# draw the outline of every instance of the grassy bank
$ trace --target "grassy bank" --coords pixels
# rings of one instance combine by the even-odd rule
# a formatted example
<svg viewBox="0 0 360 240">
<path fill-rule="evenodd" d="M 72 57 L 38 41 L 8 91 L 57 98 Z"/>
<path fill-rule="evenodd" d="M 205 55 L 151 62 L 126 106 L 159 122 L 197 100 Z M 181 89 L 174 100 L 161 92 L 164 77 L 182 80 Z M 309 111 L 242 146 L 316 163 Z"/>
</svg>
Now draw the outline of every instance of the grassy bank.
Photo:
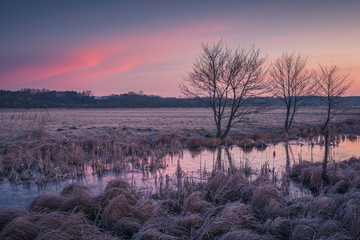
<svg viewBox="0 0 360 240">
<path fill-rule="evenodd" d="M 354 159 L 329 165 L 331 184 L 326 187 L 320 183 L 315 195 L 308 195 L 296 198 L 289 197 L 283 189 L 288 180 L 285 176 L 282 181 L 275 183 L 267 171 L 262 171 L 256 179 L 250 180 L 240 170 L 227 173 L 215 171 L 206 183 L 195 183 L 186 178 L 170 184 L 163 184 L 159 191 L 151 195 L 146 195 L 133 189 L 127 182 L 120 180 L 110 181 L 102 193 L 94 197 L 85 186 L 73 184 L 66 186 L 59 195 L 40 195 L 29 205 L 28 209 L 11 208 L 0 211 L 0 239 L 7 239 L 358 239 L 360 235 L 359 227 L 360 221 L 360 159 Z M 299 180 L 305 187 L 315 185 L 317 163 L 304 162 L 293 167 L 287 176 Z M 310 183 L 306 181 L 308 172 L 310 176 Z"/>
</svg>

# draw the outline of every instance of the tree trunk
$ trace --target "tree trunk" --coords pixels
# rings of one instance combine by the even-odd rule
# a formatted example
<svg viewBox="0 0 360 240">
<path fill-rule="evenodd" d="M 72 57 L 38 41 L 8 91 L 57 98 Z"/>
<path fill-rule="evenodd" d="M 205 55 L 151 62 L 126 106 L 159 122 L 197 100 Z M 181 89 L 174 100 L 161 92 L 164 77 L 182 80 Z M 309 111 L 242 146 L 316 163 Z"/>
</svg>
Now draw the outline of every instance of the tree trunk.
<svg viewBox="0 0 360 240">
<path fill-rule="evenodd" d="M 328 156 L 329 150 L 329 132 L 328 127 L 326 127 L 324 135 L 325 139 L 325 151 L 323 164 L 322 169 L 322 174 L 321 176 L 323 181 L 327 184 L 329 184 L 329 181 L 327 173 Z"/>
<path fill-rule="evenodd" d="M 227 157 L 229 164 L 229 170 L 228 168 L 229 173 L 235 172 L 234 171 L 235 169 L 233 163 L 231 155 L 228 148 L 225 148 L 225 151 L 227 155 Z"/>
<path fill-rule="evenodd" d="M 221 139 L 225 139 L 227 136 L 229 132 L 231 127 L 231 123 L 229 124 L 228 124 L 226 129 L 224 133 L 221 135 Z"/>
<path fill-rule="evenodd" d="M 290 161 L 289 148 L 288 141 L 285 141 L 285 145 L 286 161 L 285 175 L 283 183 L 283 188 L 285 192 L 285 193 L 287 196 L 290 192 L 289 187 L 290 189 Z"/>
<path fill-rule="evenodd" d="M 219 146 L 217 149 L 217 156 L 216 163 L 214 165 L 214 170 L 217 171 L 221 171 L 222 169 L 222 148 Z"/>
<path fill-rule="evenodd" d="M 286 119 L 284 129 L 286 133 L 288 132 L 289 128 L 289 124 L 290 110 L 290 106 L 287 106 Z"/>
<path fill-rule="evenodd" d="M 217 131 L 216 138 L 221 138 L 222 136 L 221 121 L 221 117 L 216 116 L 216 114 L 214 114 L 215 121 L 216 123 Z"/>
</svg>

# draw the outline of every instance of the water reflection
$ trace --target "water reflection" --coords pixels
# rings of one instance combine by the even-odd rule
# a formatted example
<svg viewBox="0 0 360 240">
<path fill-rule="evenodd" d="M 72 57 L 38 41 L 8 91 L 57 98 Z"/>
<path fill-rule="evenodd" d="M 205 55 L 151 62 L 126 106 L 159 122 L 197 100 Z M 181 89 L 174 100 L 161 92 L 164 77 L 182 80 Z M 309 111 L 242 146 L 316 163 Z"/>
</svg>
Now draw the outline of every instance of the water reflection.
<svg viewBox="0 0 360 240">
<path fill-rule="evenodd" d="M 177 155 L 169 155 L 165 157 L 166 167 L 159 169 L 140 169 L 135 166 L 129 171 L 118 175 L 107 173 L 100 177 L 92 174 L 91 168 L 89 167 L 87 176 L 81 179 L 70 179 L 56 183 L 47 184 L 43 189 L 33 184 L 29 187 L 21 185 L 18 186 L 12 185 L 6 180 L 0 183 L 0 208 L 12 206 L 17 206 L 26 207 L 32 200 L 36 196 L 43 193 L 59 193 L 63 187 L 70 183 L 79 181 L 88 186 L 92 190 L 93 194 L 98 194 L 102 192 L 108 181 L 120 177 L 124 179 L 143 192 L 155 192 L 170 187 L 172 183 L 180 187 L 185 177 L 195 181 L 204 181 L 211 174 L 212 170 L 223 171 L 232 171 L 240 168 L 250 173 L 250 168 L 260 172 L 263 165 L 267 163 L 267 169 L 274 179 L 282 178 L 283 190 L 288 193 L 294 189 L 294 183 L 290 181 L 288 174 L 290 168 L 293 164 L 302 160 L 317 161 L 322 161 L 324 151 L 324 147 L 321 143 L 321 137 L 312 142 L 300 141 L 291 141 L 268 146 L 266 149 L 254 149 L 251 151 L 246 151 L 236 146 L 228 147 L 220 147 L 216 149 L 206 149 L 199 151 L 184 151 Z M 352 157 L 359 157 L 360 140 L 356 139 L 351 141 L 347 139 L 340 139 L 332 144 L 330 149 L 329 156 L 330 161 L 335 161 L 348 159 Z"/>
</svg>

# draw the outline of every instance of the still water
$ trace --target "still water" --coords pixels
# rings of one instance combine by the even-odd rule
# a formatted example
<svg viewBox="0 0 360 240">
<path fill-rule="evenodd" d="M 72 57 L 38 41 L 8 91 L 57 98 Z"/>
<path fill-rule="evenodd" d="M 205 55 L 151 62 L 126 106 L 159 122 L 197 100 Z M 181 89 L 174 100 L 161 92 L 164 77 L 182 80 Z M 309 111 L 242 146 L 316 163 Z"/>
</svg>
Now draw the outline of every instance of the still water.
<svg viewBox="0 0 360 240">
<path fill-rule="evenodd" d="M 259 171 L 262 165 L 267 163 L 274 173 L 280 175 L 285 171 L 286 163 L 286 159 L 289 159 L 289 164 L 292 165 L 302 160 L 314 161 L 322 161 L 324 152 L 324 146 L 320 144 L 321 140 L 311 142 L 305 141 L 290 141 L 288 144 L 288 151 L 286 151 L 286 143 L 281 143 L 270 145 L 264 149 L 254 149 L 247 151 L 235 146 L 227 147 L 223 147 L 211 150 L 207 149 L 195 151 L 184 150 L 181 154 L 172 156 L 166 156 L 167 168 L 150 171 L 144 171 L 134 168 L 128 172 L 116 175 L 111 173 L 107 173 L 100 177 L 93 174 L 90 167 L 86 177 L 79 179 L 70 179 L 62 181 L 58 183 L 49 183 L 45 186 L 40 187 L 34 184 L 28 186 L 24 185 L 14 185 L 5 180 L 0 183 L 0 209 L 12 206 L 27 207 L 36 196 L 40 194 L 58 193 L 68 184 L 74 182 L 79 182 L 89 187 L 94 195 L 99 194 L 103 191 L 106 186 L 108 181 L 118 178 L 122 178 L 130 183 L 139 190 L 146 192 L 155 192 L 160 186 L 166 182 L 174 183 L 179 175 L 189 178 L 196 181 L 204 181 L 206 177 L 213 169 L 225 171 L 234 168 L 242 168 L 249 165 L 254 171 Z M 330 155 L 330 160 L 335 161 L 345 160 L 354 157 L 360 157 L 360 138 L 351 140 L 345 139 L 339 139 L 337 143 L 331 146 Z"/>
</svg>

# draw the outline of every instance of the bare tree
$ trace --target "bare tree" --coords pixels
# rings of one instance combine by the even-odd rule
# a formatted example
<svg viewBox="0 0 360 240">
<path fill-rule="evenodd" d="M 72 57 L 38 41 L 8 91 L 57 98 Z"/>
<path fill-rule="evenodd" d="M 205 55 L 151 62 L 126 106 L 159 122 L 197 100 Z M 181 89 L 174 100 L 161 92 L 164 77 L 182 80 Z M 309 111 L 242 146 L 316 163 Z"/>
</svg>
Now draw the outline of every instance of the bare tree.
<svg viewBox="0 0 360 240">
<path fill-rule="evenodd" d="M 231 128 L 236 124 L 244 120 L 246 115 L 259 111 L 258 107 L 250 108 L 246 106 L 250 98 L 257 96 L 264 90 L 264 72 L 263 65 L 266 58 L 260 56 L 259 49 L 252 48 L 248 49 L 238 49 L 234 51 L 230 50 L 221 40 L 212 46 L 202 44 L 202 52 L 193 66 L 192 70 L 184 80 L 180 87 L 184 95 L 191 98 L 195 98 L 201 101 L 212 110 L 217 130 L 216 137 L 223 139 L 227 136 Z"/>
<path fill-rule="evenodd" d="M 275 60 L 270 69 L 270 92 L 284 103 L 286 107 L 286 118 L 283 131 L 288 132 L 293 122 L 295 114 L 300 107 L 315 93 L 315 84 L 311 77 L 311 74 L 305 69 L 306 63 L 306 59 L 301 56 L 300 54 L 296 55 L 292 53 L 284 53 L 282 56 Z"/>
<path fill-rule="evenodd" d="M 322 130 L 325 140 L 325 151 L 323 165 L 322 174 L 322 178 L 324 182 L 328 183 L 327 168 L 329 148 L 329 124 L 332 118 L 339 113 L 337 109 L 338 104 L 341 102 L 341 98 L 346 92 L 348 90 L 352 83 L 349 79 L 349 73 L 341 73 L 340 68 L 336 65 L 325 67 L 320 65 L 318 72 L 314 73 L 314 78 L 317 82 L 319 87 L 319 95 L 324 97 L 322 99 L 326 106 L 326 113 L 327 113 L 325 122 L 322 125 Z"/>
</svg>

